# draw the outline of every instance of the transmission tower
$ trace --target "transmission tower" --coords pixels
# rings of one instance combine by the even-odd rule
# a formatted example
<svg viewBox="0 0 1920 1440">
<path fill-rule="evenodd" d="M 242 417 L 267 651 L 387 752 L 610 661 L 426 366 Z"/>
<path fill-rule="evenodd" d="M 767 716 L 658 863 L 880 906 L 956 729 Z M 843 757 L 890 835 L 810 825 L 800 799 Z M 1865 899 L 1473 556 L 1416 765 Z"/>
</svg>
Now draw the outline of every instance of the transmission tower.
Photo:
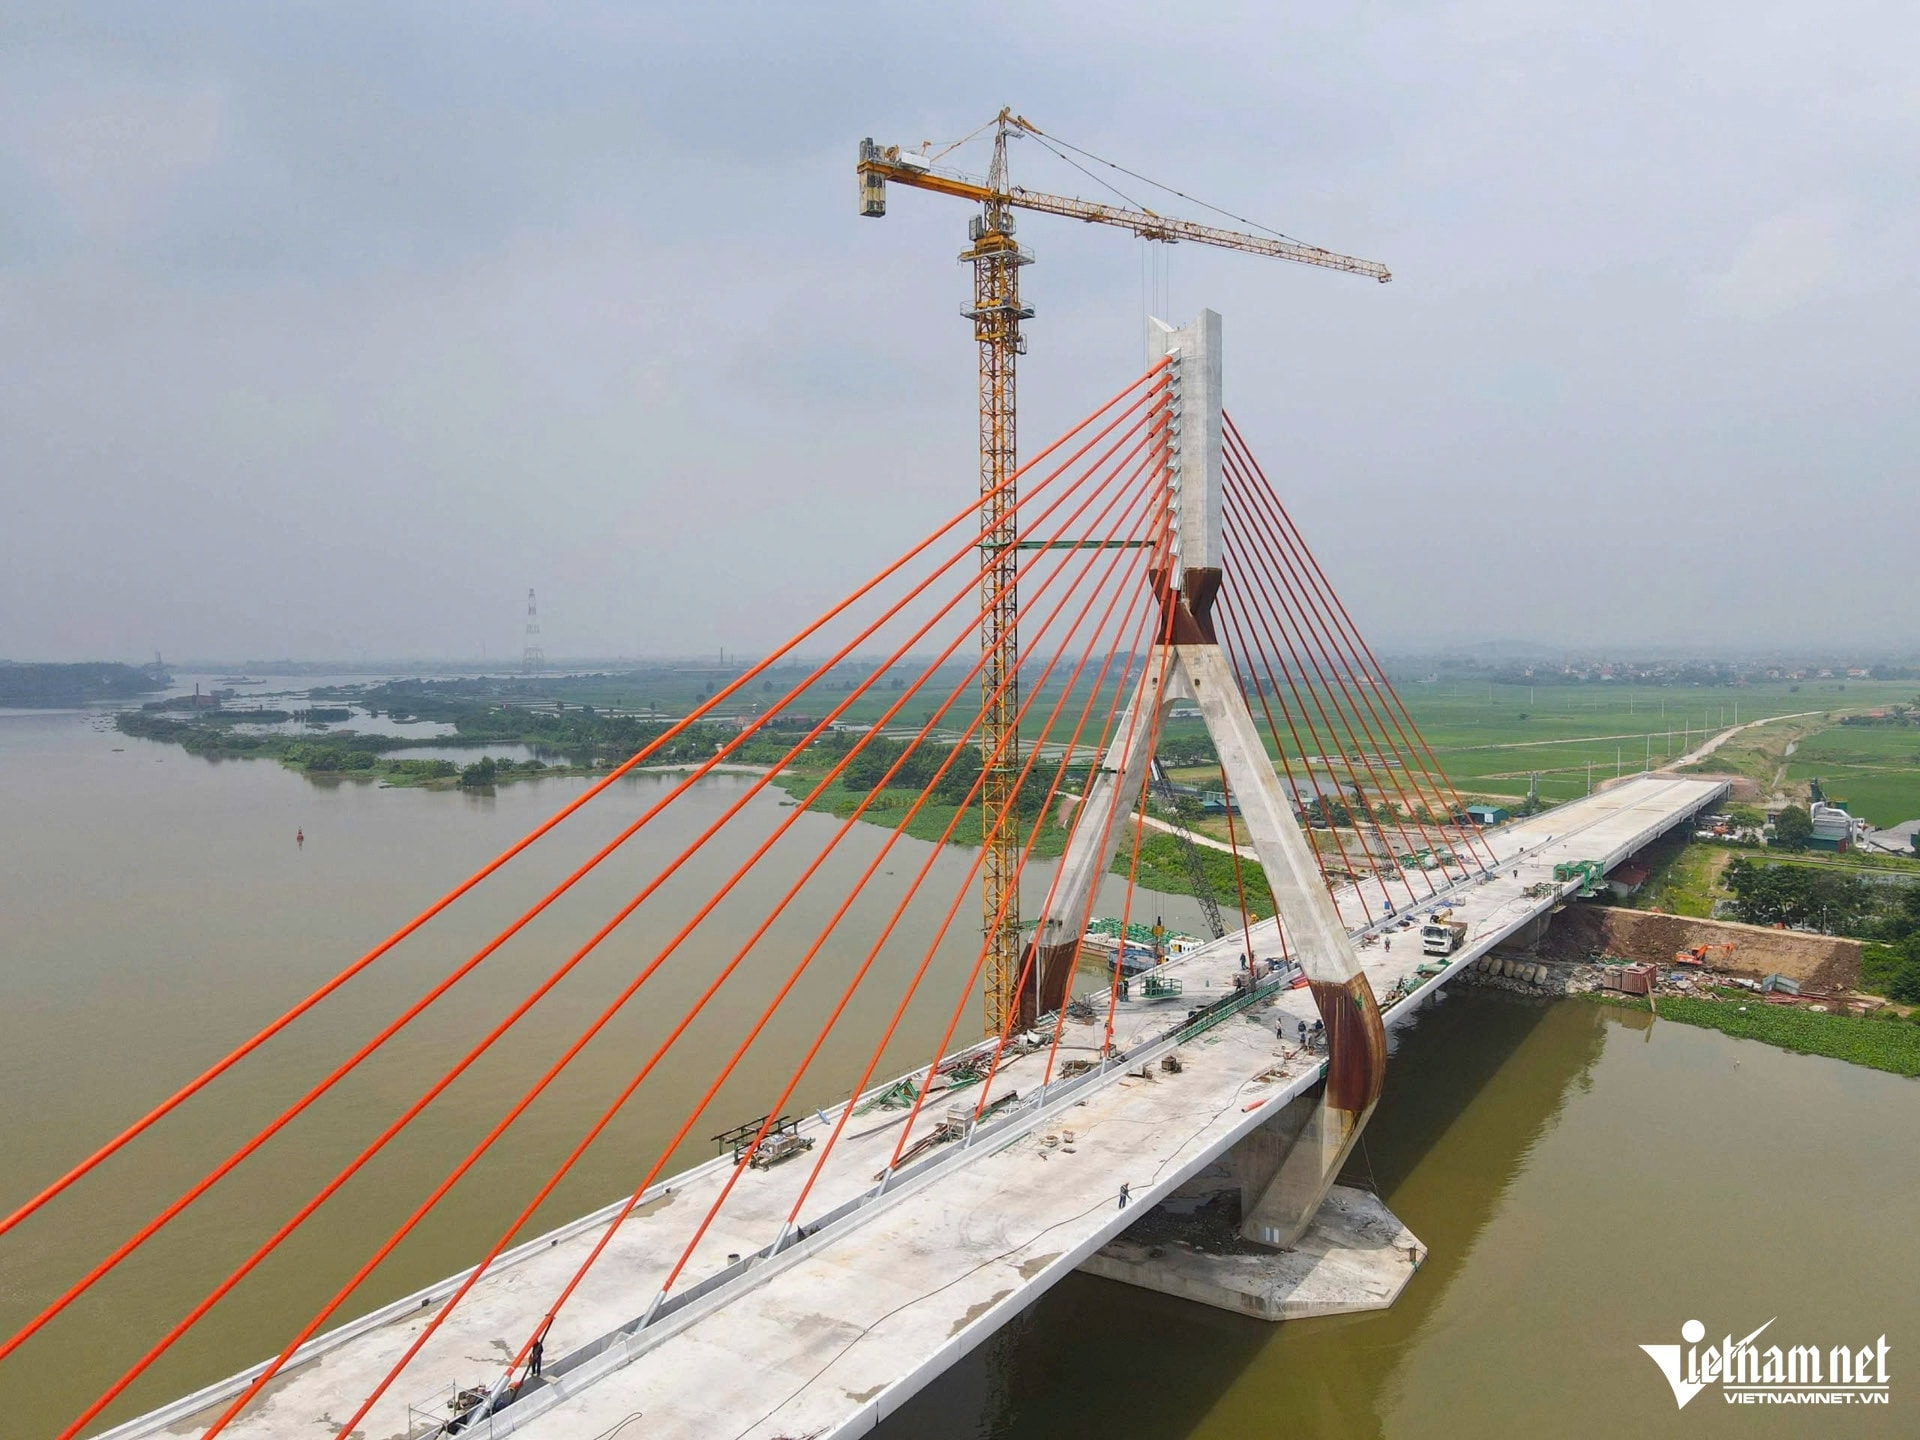
<svg viewBox="0 0 1920 1440">
<path fill-rule="evenodd" d="M 527 604 L 525 632 L 525 646 L 523 656 L 523 673 L 532 674 L 544 667 L 545 659 L 540 637 L 540 627 L 537 616 L 537 609 L 534 589 L 530 587 L 527 593 Z"/>
</svg>

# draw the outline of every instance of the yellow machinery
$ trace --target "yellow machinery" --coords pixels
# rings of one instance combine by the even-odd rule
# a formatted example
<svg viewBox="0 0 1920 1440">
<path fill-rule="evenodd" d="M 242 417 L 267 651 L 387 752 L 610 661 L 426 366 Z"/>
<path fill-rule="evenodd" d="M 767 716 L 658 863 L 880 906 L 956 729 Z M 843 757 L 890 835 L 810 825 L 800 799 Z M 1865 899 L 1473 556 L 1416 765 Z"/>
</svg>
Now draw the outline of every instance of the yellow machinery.
<svg viewBox="0 0 1920 1440">
<path fill-rule="evenodd" d="M 1008 183 L 1006 148 L 1009 134 L 1031 136 L 1052 148 L 1053 142 L 1028 121 L 1003 109 L 995 118 L 992 159 L 985 181 L 935 166 L 925 155 L 862 140 L 858 163 L 861 215 L 878 218 L 886 213 L 886 185 L 893 182 L 974 202 L 981 208 L 970 224 L 970 248 L 960 256 L 974 266 L 973 304 L 968 311 L 978 348 L 981 533 L 983 754 L 993 758 L 984 769 L 980 798 L 985 849 L 982 868 L 983 921 L 987 943 L 985 1013 L 987 1033 L 999 1033 L 1009 1012 L 1021 961 L 1018 883 L 1019 828 L 1009 823 L 994 828 L 994 816 L 1010 813 L 1021 760 L 1014 731 L 1017 712 L 1017 495 L 1005 482 L 1017 467 L 1015 358 L 1026 350 L 1020 323 L 1034 313 L 1020 298 L 1019 271 L 1034 258 L 1016 244 L 1013 210 L 1024 209 L 1130 230 L 1138 237 L 1168 243 L 1188 241 L 1389 280 L 1385 266 L 1277 236 L 1261 236 L 1162 216 L 1146 210 L 1036 192 Z"/>
</svg>

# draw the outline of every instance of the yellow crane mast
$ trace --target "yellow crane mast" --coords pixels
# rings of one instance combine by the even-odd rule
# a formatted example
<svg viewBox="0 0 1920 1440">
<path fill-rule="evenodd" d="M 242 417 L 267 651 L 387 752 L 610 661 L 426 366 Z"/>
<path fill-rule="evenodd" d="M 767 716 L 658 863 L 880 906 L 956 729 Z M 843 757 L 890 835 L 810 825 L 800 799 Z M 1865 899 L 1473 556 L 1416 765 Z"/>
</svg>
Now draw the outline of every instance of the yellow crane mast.
<svg viewBox="0 0 1920 1440">
<path fill-rule="evenodd" d="M 973 302 L 964 315 L 972 321 L 978 353 L 981 546 L 983 755 L 987 758 L 979 797 L 985 846 L 982 869 L 986 1031 L 997 1034 L 1012 1010 L 1021 957 L 1017 826 L 994 827 L 994 816 L 1018 811 L 1011 803 L 1021 761 L 1016 727 L 1019 656 L 1017 630 L 1017 495 L 1007 481 L 1017 467 L 1015 361 L 1026 349 L 1020 323 L 1035 312 L 1020 299 L 1019 270 L 1034 259 L 1014 239 L 1016 208 L 1114 226 L 1162 243 L 1188 241 L 1389 280 L 1386 266 L 1276 236 L 1262 236 L 1158 215 L 1152 211 L 1044 193 L 1008 184 L 1006 148 L 1010 133 L 1045 138 L 1033 124 L 1003 108 L 995 118 L 992 160 L 984 180 L 937 166 L 924 155 L 862 140 L 858 163 L 861 216 L 884 217 L 888 181 L 967 200 L 981 207 L 970 223 L 970 247 L 959 256 L 973 265 Z"/>
</svg>

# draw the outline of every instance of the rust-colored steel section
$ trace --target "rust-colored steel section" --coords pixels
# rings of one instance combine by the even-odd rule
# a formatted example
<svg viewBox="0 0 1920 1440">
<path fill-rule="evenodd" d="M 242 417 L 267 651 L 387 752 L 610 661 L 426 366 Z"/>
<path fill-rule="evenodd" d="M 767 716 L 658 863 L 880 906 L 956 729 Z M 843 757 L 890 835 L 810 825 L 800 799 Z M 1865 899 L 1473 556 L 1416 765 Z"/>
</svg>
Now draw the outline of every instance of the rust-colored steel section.
<svg viewBox="0 0 1920 1440">
<path fill-rule="evenodd" d="M 1205 644 L 1217 644 L 1212 618 L 1213 605 L 1222 585 L 1222 570 L 1216 567 L 1203 568 L 1188 568 L 1183 571 L 1182 582 L 1185 608 Z"/>
<path fill-rule="evenodd" d="M 1030 941 L 1023 952 L 1020 974 L 1038 974 L 1039 993 L 1037 999 L 1032 986 L 1022 986 L 1015 1008 L 1015 1033 L 1033 1028 L 1039 1014 L 1057 1013 L 1065 1006 L 1081 949 L 1081 942 L 1077 939 L 1039 948 L 1037 956 Z"/>
<path fill-rule="evenodd" d="M 1175 589 L 1170 579 L 1170 567 L 1156 566 L 1150 570 L 1150 582 L 1161 610 L 1161 634 L 1172 645 L 1211 645 L 1217 643 L 1211 625 L 1212 604 L 1220 588 L 1220 571 L 1216 569 L 1197 569 L 1184 572 L 1182 588 Z M 1196 596 L 1201 609 L 1194 609 Z"/>
<path fill-rule="evenodd" d="M 1345 982 L 1311 981 L 1311 991 L 1327 1030 L 1328 1067 L 1326 1101 L 1330 1108 L 1358 1115 L 1368 1111 L 1382 1092 L 1386 1059 L 1386 1041 L 1382 1019 L 1365 973 L 1357 973 Z"/>
</svg>

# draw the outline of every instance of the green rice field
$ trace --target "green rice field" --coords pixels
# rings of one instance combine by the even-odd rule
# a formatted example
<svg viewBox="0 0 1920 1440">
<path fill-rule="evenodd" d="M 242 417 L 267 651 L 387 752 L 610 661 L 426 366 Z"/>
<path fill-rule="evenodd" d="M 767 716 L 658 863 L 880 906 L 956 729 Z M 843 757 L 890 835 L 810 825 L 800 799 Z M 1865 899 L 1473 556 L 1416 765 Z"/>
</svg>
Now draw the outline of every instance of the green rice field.
<svg viewBox="0 0 1920 1440">
<path fill-rule="evenodd" d="M 1885 827 L 1920 815 L 1920 727 L 1834 726 L 1802 741 L 1788 762 L 1787 779 L 1802 782 L 1819 778 L 1829 799 L 1846 803 L 1851 813 Z"/>
<path fill-rule="evenodd" d="M 1912 682 L 1810 682 L 1711 688 L 1630 688 L 1595 684 L 1531 687 L 1443 682 L 1402 684 L 1401 691 L 1411 713 L 1454 783 L 1463 793 L 1495 799 L 1517 799 L 1526 795 L 1529 773 L 1538 772 L 1542 801 L 1564 801 L 1587 793 L 1590 768 L 1593 783 L 1668 763 L 1726 726 L 1773 716 L 1827 712 L 1913 698 Z M 1749 733 L 1764 742 L 1769 726 Z"/>
<path fill-rule="evenodd" d="M 1920 731 L 1830 726 L 1839 714 L 1920 698 L 1916 683 L 1818 680 L 1712 687 L 1650 687 L 1596 683 L 1530 686 L 1403 678 L 1396 682 L 1400 697 L 1441 767 L 1463 795 L 1512 805 L 1526 796 L 1530 775 L 1538 774 L 1541 801 L 1551 804 L 1579 797 L 1603 780 L 1666 764 L 1728 726 L 1766 717 L 1806 716 L 1737 735 L 1712 757 L 1710 769 L 1745 774 L 1767 789 L 1784 764 L 1789 783 L 1820 775 L 1863 816 L 1885 825 L 1920 813 Z M 1300 698 L 1291 728 L 1277 703 L 1272 708 L 1284 753 L 1299 771 L 1301 756 L 1343 751 L 1348 727 L 1384 730 L 1398 744 L 1388 697 L 1382 692 L 1308 690 Z M 630 676 L 557 682 L 564 699 L 667 715 L 683 713 L 731 677 L 727 668 L 690 665 Z M 977 714 L 977 694 L 958 663 L 947 665 L 897 712 L 894 727 L 917 727 L 957 685 L 962 693 L 940 719 L 939 731 L 952 737 Z M 817 718 L 833 710 L 872 669 L 852 663 L 787 707 Z M 1040 682 L 1044 657 L 1034 656 L 1023 678 L 1030 736 L 1060 696 L 1062 674 Z M 774 701 L 805 672 L 801 665 L 782 664 L 729 704 L 727 710 L 746 714 Z M 872 723 L 903 697 L 890 676 L 841 714 L 842 723 Z M 1176 757 L 1186 744 L 1205 744 L 1198 720 L 1174 718 L 1163 725 L 1161 753 Z M 1116 664 L 1081 745 L 1093 746 L 1121 670 Z M 1056 742 L 1068 738 L 1091 675 L 1088 671 L 1055 732 Z M 1315 738 L 1314 729 L 1344 737 L 1337 746 Z M 1796 737 L 1800 748 L 1789 758 L 1781 752 Z M 902 683 L 911 687 L 914 676 L 901 666 Z M 1362 741 L 1376 759 L 1381 746 Z M 1268 727 L 1256 699 L 1256 720 Z"/>
</svg>

